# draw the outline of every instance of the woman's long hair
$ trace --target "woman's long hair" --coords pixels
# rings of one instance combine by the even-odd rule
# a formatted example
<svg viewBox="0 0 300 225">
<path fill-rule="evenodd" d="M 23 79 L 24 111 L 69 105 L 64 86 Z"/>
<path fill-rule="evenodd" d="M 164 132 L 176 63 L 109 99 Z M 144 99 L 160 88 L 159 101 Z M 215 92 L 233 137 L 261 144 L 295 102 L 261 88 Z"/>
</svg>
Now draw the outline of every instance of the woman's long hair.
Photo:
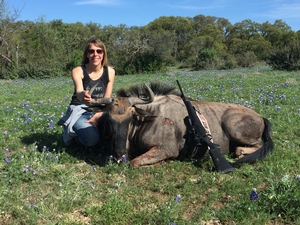
<svg viewBox="0 0 300 225">
<path fill-rule="evenodd" d="M 102 49 L 103 49 L 104 53 L 102 61 L 102 66 L 106 66 L 107 68 L 108 64 L 107 53 L 106 48 L 103 42 L 99 39 L 93 37 L 88 40 L 84 49 L 84 51 L 82 59 L 82 64 L 86 64 L 89 63 L 89 59 L 87 58 L 87 54 L 89 49 L 91 45 L 92 44 L 93 44 L 98 47 Z"/>
</svg>

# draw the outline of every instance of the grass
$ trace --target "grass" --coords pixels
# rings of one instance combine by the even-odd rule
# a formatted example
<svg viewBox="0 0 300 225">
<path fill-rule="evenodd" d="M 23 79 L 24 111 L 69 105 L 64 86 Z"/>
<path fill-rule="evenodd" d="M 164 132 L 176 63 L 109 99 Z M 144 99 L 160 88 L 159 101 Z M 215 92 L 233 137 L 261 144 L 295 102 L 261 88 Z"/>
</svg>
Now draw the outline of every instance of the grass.
<svg viewBox="0 0 300 225">
<path fill-rule="evenodd" d="M 263 67 L 249 69 L 239 69 L 226 71 L 174 72 L 152 75 L 144 74 L 133 76 L 129 75 L 116 77 L 114 90 L 136 83 L 148 83 L 152 81 L 161 81 L 176 85 L 177 78 L 187 96 L 203 101 L 214 101 L 241 104 L 251 108 L 270 120 L 273 126 L 273 138 L 276 150 L 264 160 L 251 165 L 244 165 L 233 173 L 221 174 L 212 171 L 213 163 L 208 159 L 201 160 L 201 168 L 196 166 L 194 161 L 166 161 L 158 165 L 132 169 L 127 162 L 117 165 L 109 160 L 110 151 L 101 145 L 90 149 L 82 149 L 77 146 L 65 147 L 62 141 L 62 129 L 55 124 L 68 107 L 73 89 L 73 84 L 70 78 L 59 78 L 43 80 L 0 80 L 2 101 L 0 108 L 0 224 L 152 224 L 300 224 L 300 173 L 299 169 L 300 137 L 299 123 L 300 115 L 300 101 L 298 97 L 300 78 L 299 71 L 291 72 L 273 71 Z M 258 194 L 258 200 L 250 200 L 250 194 L 254 187 Z"/>
</svg>

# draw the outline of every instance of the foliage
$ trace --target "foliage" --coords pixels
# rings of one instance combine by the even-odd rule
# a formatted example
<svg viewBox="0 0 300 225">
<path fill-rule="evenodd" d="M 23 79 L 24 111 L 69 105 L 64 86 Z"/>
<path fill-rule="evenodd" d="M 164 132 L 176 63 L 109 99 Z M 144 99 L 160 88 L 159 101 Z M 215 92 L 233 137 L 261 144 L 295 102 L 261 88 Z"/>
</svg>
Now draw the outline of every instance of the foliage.
<svg viewBox="0 0 300 225">
<path fill-rule="evenodd" d="M 60 19 L 48 21 L 42 16 L 35 21 L 16 21 L 22 10 L 15 10 L 12 14 L 7 1 L 2 0 L 0 6 L 0 55 L 1 77 L 13 79 L 29 76 L 24 70 L 27 64 L 38 67 L 47 68 L 53 71 L 51 75 L 61 75 L 69 74 L 72 68 L 80 64 L 81 53 L 86 40 L 93 36 L 100 38 L 106 44 L 109 62 L 115 69 L 118 75 L 130 74 L 164 72 L 168 66 L 179 66 L 195 70 L 202 69 L 224 69 L 242 67 L 250 67 L 259 63 L 268 61 L 272 52 L 271 64 L 275 69 L 298 68 L 297 53 L 289 53 L 299 38 L 300 33 L 294 32 L 283 20 L 276 20 L 272 25 L 268 22 L 260 24 L 247 19 L 232 25 L 227 19 L 211 16 L 197 15 L 193 18 L 178 16 L 163 16 L 156 19 L 145 26 L 137 26 L 129 27 L 124 24 L 115 27 L 110 25 L 102 26 L 97 21 L 84 24 L 79 22 L 73 23 L 65 23 Z M 217 55 L 207 55 L 207 50 L 211 51 L 213 48 Z M 21 77 L 11 68 L 21 69 Z M 42 74 L 46 75 L 45 70 Z"/>
<path fill-rule="evenodd" d="M 267 63 L 275 69 L 282 70 L 289 70 L 287 71 L 295 70 L 299 70 L 300 68 L 300 41 L 299 41 L 288 44 L 287 46 L 276 48 L 274 48 L 274 50 L 271 54 Z"/>
<path fill-rule="evenodd" d="M 172 160 L 156 165 L 140 168 L 132 168 L 128 162 L 117 164 L 111 161 L 109 145 L 101 144 L 92 148 L 85 148 L 75 144 L 67 148 L 62 141 L 62 129 L 55 124 L 65 112 L 73 92 L 73 84 L 70 78 L 56 76 L 45 79 L 26 79 L 0 80 L 2 101 L 0 108 L 0 209 L 0 224 L 162 224 L 300 224 L 299 153 L 299 135 L 300 103 L 298 95 L 300 81 L 299 72 L 274 71 L 265 66 L 250 68 L 243 68 L 228 70 L 206 70 L 194 72 L 180 71 L 169 71 L 164 73 L 116 76 L 114 90 L 127 87 L 135 83 L 147 83 L 158 80 L 175 86 L 177 78 L 184 89 L 186 96 L 203 101 L 213 101 L 238 104 L 251 108 L 270 120 L 272 124 L 275 147 L 274 153 L 269 155 L 263 160 L 250 165 L 245 165 L 230 174 L 219 174 L 213 170 L 213 164 L 210 159 L 178 161 Z M 257 192 L 257 198 L 250 197 L 254 187 Z"/>
</svg>

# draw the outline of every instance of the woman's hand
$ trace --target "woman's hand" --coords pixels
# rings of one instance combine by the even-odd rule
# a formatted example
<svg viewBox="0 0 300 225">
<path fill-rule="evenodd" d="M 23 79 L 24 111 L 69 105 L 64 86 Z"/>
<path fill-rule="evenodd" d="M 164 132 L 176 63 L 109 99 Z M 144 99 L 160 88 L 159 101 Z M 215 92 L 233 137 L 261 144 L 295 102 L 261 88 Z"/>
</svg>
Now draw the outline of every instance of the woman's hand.
<svg viewBox="0 0 300 225">
<path fill-rule="evenodd" d="M 84 95 L 84 96 L 83 100 L 89 104 L 93 101 L 92 100 L 91 96 L 88 91 L 83 91 Z"/>
<path fill-rule="evenodd" d="M 84 121 L 87 123 L 91 123 L 93 126 L 97 128 L 98 124 L 98 121 L 101 116 L 102 116 L 103 112 L 99 112 L 99 113 L 94 114 L 94 116 L 88 120 Z"/>
</svg>

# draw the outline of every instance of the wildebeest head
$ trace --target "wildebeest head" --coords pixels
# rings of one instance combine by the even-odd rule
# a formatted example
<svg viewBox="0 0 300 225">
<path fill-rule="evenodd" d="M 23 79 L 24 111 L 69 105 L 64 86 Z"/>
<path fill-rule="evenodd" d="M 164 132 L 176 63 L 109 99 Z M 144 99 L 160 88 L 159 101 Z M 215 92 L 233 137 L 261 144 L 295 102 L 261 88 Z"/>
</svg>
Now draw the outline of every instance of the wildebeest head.
<svg viewBox="0 0 300 225">
<path fill-rule="evenodd" d="M 109 116 L 108 122 L 112 137 L 113 151 L 114 158 L 118 161 L 126 154 L 128 128 L 133 116 L 138 116 L 143 118 L 148 117 L 154 116 L 154 115 L 146 111 L 136 107 L 136 105 L 143 104 L 147 104 L 151 103 L 154 99 L 154 94 L 150 87 L 146 85 L 142 86 L 136 86 L 138 85 L 130 87 L 128 90 L 121 89 L 116 92 L 118 97 L 112 98 L 106 98 L 92 99 L 92 103 L 87 107 L 85 109 L 89 111 L 96 112 L 108 112 Z M 90 94 L 93 92 L 94 88 L 90 89 Z"/>
</svg>

